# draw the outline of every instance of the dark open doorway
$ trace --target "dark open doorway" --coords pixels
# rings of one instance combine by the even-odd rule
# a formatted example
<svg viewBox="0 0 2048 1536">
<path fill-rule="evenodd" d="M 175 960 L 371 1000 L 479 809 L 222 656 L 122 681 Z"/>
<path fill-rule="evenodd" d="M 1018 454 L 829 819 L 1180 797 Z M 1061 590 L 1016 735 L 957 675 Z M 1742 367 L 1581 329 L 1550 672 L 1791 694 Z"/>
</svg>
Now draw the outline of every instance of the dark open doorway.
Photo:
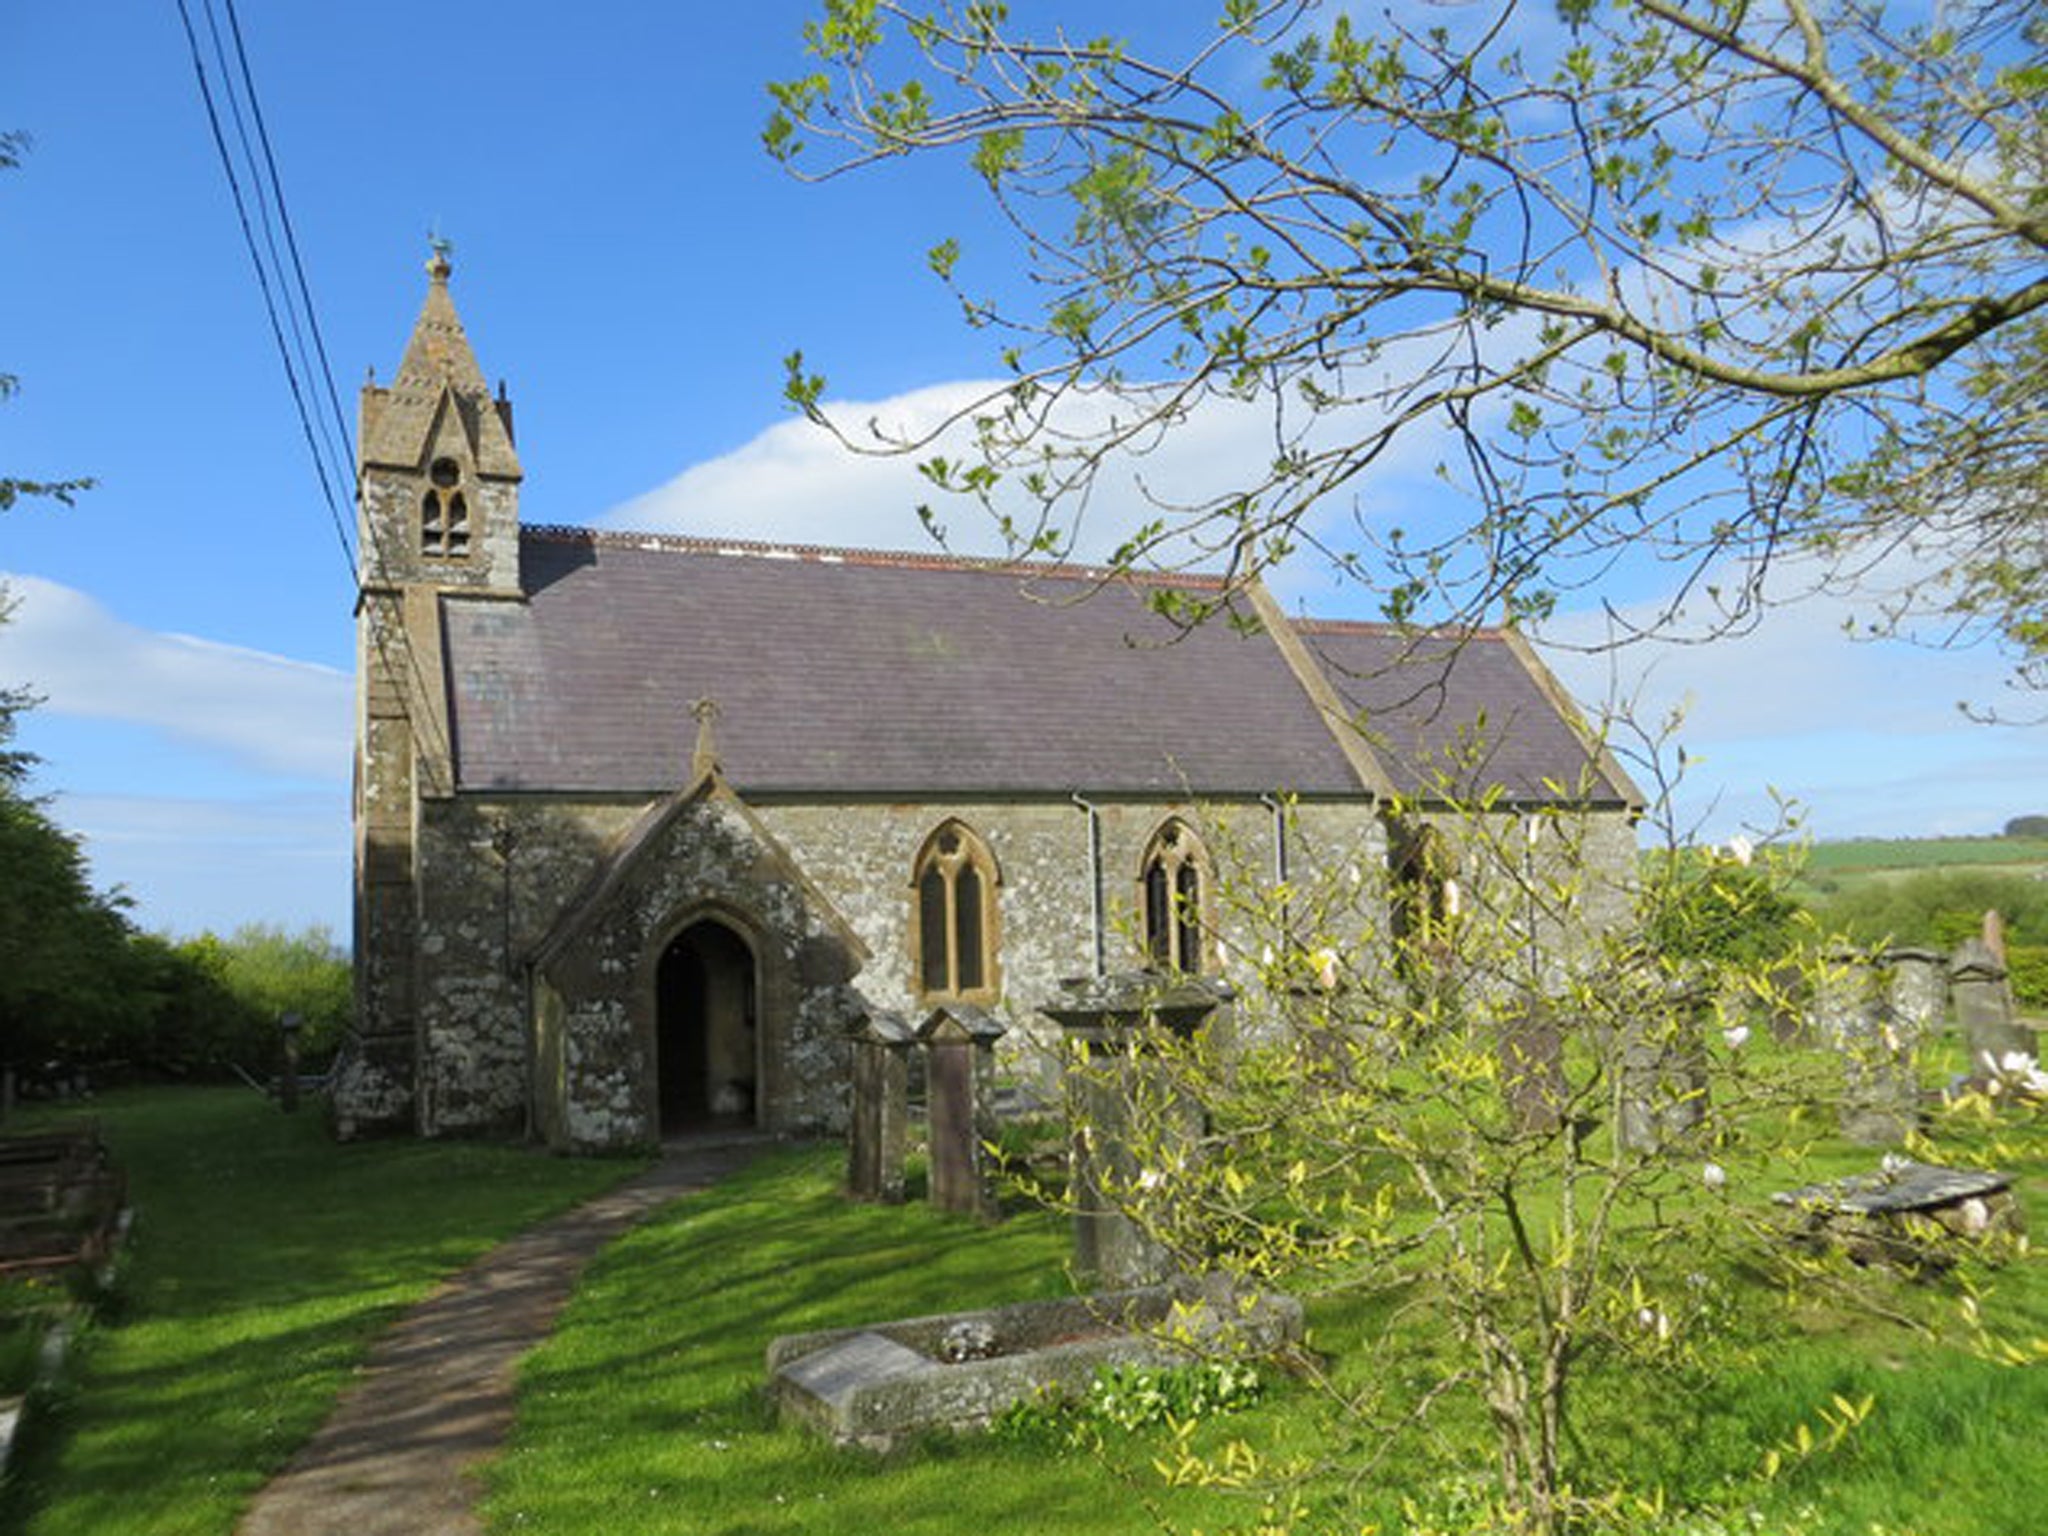
<svg viewBox="0 0 2048 1536">
<path fill-rule="evenodd" d="M 729 926 L 706 918 L 684 928 L 663 953 L 657 972 L 657 1051 L 660 1126 L 663 1134 L 719 1126 L 753 1126 L 756 1122 L 757 1072 L 757 994 L 754 957 L 746 941 Z"/>
</svg>

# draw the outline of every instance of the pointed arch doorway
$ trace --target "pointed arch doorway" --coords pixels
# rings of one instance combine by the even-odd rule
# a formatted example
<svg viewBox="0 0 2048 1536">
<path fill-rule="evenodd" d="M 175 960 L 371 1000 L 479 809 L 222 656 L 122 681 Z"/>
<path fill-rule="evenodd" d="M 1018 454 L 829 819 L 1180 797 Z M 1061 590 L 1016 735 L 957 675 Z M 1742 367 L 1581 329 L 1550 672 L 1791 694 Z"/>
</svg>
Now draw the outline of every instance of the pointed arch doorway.
<svg viewBox="0 0 2048 1536">
<path fill-rule="evenodd" d="M 660 1131 L 665 1135 L 709 1128 L 756 1125 L 759 1082 L 757 969 L 753 952 L 743 935 L 716 918 L 702 918 L 681 929 L 662 954 L 657 971 L 657 1067 Z"/>
</svg>

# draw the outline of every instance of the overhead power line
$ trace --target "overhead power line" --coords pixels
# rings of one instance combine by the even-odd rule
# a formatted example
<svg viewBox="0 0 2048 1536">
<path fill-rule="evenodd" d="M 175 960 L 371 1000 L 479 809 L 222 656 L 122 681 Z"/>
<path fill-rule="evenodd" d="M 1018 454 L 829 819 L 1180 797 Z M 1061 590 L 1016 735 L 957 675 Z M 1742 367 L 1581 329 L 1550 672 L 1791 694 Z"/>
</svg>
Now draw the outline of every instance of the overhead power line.
<svg viewBox="0 0 2048 1536">
<path fill-rule="evenodd" d="M 353 455 L 312 304 L 254 90 L 232 0 L 200 0 L 213 59 L 210 67 L 187 0 L 176 0 L 195 76 L 281 363 L 333 529 L 353 579 L 357 568 L 340 489 L 353 483 Z M 229 64 L 215 4 L 224 6 L 240 63 L 239 78 Z M 336 429 L 331 436 L 318 410 L 323 389 Z M 263 142 L 260 160 L 251 142 L 249 125 L 253 121 Z M 290 254 L 289 265 L 280 257 L 277 231 L 282 227 Z"/>
<path fill-rule="evenodd" d="M 391 568 L 375 523 L 364 520 L 369 546 L 359 563 L 349 530 L 356 489 L 355 454 L 254 81 L 234 0 L 196 0 L 204 21 L 205 45 L 188 0 L 176 0 L 197 84 L 289 390 L 342 558 L 347 566 L 358 612 L 365 601 L 365 574 L 374 579 Z M 408 674 L 422 698 L 430 696 L 424 670 L 402 622 L 394 627 L 371 621 L 371 635 L 387 674 L 395 679 Z M 405 687 L 396 696 L 416 741 L 448 759 L 451 743 L 425 741 L 433 722 L 414 719 Z M 394 662 L 390 647 L 395 643 L 401 654 Z"/>
</svg>

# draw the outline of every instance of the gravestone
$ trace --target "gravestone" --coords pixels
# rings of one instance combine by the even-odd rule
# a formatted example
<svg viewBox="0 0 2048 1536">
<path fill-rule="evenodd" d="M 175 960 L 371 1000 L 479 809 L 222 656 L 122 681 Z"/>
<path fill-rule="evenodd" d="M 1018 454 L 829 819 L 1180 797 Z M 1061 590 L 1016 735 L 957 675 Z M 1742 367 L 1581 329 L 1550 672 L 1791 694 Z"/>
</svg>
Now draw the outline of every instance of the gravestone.
<svg viewBox="0 0 2048 1536">
<path fill-rule="evenodd" d="M 1191 1153 L 1203 1127 L 1200 1106 L 1181 1098 L 1156 1055 L 1163 1041 L 1226 1028 L 1232 989 L 1218 979 L 1170 977 L 1152 971 L 1130 971 L 1063 982 L 1061 995 L 1040 1010 L 1062 1028 L 1070 1057 L 1065 1079 L 1070 1127 L 1070 1190 L 1077 1269 L 1091 1283 L 1122 1287 L 1154 1284 L 1169 1278 L 1173 1267 L 1165 1250 L 1128 1211 L 1129 1195 L 1141 1187 L 1140 1142 L 1155 1156 L 1173 1156 L 1180 1147 Z"/>
<path fill-rule="evenodd" d="M 1957 1022 L 1963 1034 L 1968 1055 L 1970 1076 L 1981 1083 L 2002 1062 L 2015 1052 L 2034 1058 L 2038 1049 L 2034 1031 L 2018 1023 L 2006 968 L 1981 938 L 1971 938 L 1958 947 L 1951 960 L 1949 977 Z"/>
<path fill-rule="evenodd" d="M 1543 1005 L 1532 1005 L 1526 1013 L 1503 1022 L 1498 1047 L 1502 1089 L 1509 1115 L 1518 1134 L 1547 1132 L 1561 1125 L 1566 1090 L 1562 1054 L 1562 1033 L 1553 1014 Z"/>
<path fill-rule="evenodd" d="M 1887 999 L 1895 1026 L 1910 1037 L 1915 1049 L 1943 1025 L 1948 1008 L 1948 972 L 1946 958 L 1933 950 L 1917 948 L 1893 948 L 1882 957 L 1888 973 Z"/>
<path fill-rule="evenodd" d="M 849 1137 L 849 1191 L 855 1198 L 901 1204 L 905 1195 L 904 1167 L 908 1140 L 908 1059 L 917 1042 L 916 1031 L 898 1013 L 874 1009 L 856 1020 L 848 1032 L 853 1044 L 853 1098 Z"/>
<path fill-rule="evenodd" d="M 1878 1263 L 1922 1273 L 1944 1269 L 1954 1261 L 1961 1243 L 2022 1235 L 2025 1223 L 2007 1175 L 1993 1171 L 1943 1168 L 1888 1154 L 1879 1170 L 1772 1195 L 1773 1201 L 1798 1213 L 1800 1224 L 1793 1236 L 1804 1245 L 1819 1248 L 1840 1247 L 1859 1263 Z"/>
<path fill-rule="evenodd" d="M 1920 1041 L 1936 1015 L 1920 951 L 1902 951 L 1874 957 L 1844 951 L 1827 957 L 1824 978 L 1816 993 L 1817 1033 L 1842 1056 L 1844 1075 L 1843 1097 L 1837 1111 L 1843 1136 L 1862 1145 L 1879 1146 L 1900 1144 L 1917 1124 L 1919 1095 L 1914 1057 Z"/>
<path fill-rule="evenodd" d="M 1690 981 L 1675 978 L 1662 1001 L 1627 1029 L 1621 1047 L 1615 1138 L 1625 1149 L 1652 1151 L 1694 1130 L 1704 1119 L 1708 1098 L 1707 1057 L 1702 1034 L 1713 1000 L 1706 989 Z"/>
<path fill-rule="evenodd" d="M 984 1145 L 994 1136 L 993 1046 L 1007 1030 L 987 1009 L 956 1003 L 934 1009 L 917 1033 L 926 1048 L 926 1093 L 930 1163 L 930 1200 L 937 1208 L 958 1214 L 984 1215 L 992 1204 L 986 1178 Z"/>
<path fill-rule="evenodd" d="M 1981 921 L 1980 934 L 1983 943 L 1994 961 L 2001 967 L 2009 967 L 2009 960 L 2003 915 L 1996 907 L 1986 909 Z"/>
</svg>

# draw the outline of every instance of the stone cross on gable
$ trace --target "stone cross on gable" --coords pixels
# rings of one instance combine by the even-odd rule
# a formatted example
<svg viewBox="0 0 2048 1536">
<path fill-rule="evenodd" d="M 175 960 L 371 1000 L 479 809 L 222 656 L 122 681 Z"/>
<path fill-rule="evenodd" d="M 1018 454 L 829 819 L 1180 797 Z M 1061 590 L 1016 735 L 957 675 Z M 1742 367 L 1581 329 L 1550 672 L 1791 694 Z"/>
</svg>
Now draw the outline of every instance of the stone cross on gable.
<svg viewBox="0 0 2048 1536">
<path fill-rule="evenodd" d="M 691 767 L 693 780 L 717 770 L 719 765 L 713 727 L 721 711 L 715 699 L 707 696 L 693 702 L 690 711 L 698 726 Z"/>
</svg>

